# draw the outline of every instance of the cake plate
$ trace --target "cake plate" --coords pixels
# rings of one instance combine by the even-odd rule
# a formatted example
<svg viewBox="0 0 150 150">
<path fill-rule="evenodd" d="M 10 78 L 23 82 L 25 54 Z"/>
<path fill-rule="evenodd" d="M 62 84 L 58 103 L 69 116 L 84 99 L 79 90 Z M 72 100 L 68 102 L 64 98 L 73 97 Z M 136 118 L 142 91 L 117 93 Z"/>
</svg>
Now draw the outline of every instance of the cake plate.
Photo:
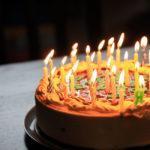
<svg viewBox="0 0 150 150">
<path fill-rule="evenodd" d="M 77 147 L 64 144 L 57 141 L 51 138 L 46 136 L 40 129 L 38 126 L 36 121 L 35 106 L 34 107 L 30 109 L 28 113 L 26 114 L 24 122 L 25 131 L 26 133 L 32 140 L 46 148 L 61 150 L 73 150 L 80 149 L 85 150 L 82 148 Z"/>
</svg>

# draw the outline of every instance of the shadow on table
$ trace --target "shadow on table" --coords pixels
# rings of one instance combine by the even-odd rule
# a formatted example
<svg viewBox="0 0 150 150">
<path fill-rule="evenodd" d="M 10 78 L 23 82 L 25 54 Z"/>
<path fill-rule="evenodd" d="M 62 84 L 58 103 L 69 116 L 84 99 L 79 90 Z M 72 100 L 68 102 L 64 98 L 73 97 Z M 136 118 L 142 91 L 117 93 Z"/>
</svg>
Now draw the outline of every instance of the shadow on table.
<svg viewBox="0 0 150 150">
<path fill-rule="evenodd" d="M 48 150 L 48 149 L 42 146 L 34 141 L 25 133 L 24 137 L 24 141 L 26 146 L 28 150 L 34 150 L 32 149 L 39 150 Z"/>
</svg>

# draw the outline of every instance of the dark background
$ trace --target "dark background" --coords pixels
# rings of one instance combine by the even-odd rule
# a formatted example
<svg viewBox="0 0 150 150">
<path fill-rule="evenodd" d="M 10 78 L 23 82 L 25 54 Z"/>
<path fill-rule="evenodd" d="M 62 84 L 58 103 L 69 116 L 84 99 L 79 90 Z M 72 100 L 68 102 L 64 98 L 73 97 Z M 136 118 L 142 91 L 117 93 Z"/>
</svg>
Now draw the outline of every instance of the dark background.
<svg viewBox="0 0 150 150">
<path fill-rule="evenodd" d="M 7 63 L 22 61 L 32 60 L 42 58 L 44 58 L 51 48 L 57 49 L 55 56 L 59 56 L 69 54 L 71 47 L 74 42 L 79 42 L 79 53 L 85 52 L 84 51 L 86 44 L 90 44 L 93 50 L 97 48 L 99 41 L 104 38 L 107 40 L 113 35 L 117 40 L 122 31 L 126 33 L 126 37 L 125 41 L 124 46 L 129 46 L 134 45 L 135 41 L 140 39 L 141 35 L 149 35 L 150 31 L 150 0 L 115 0 L 111 1 L 107 0 L 62 0 L 28 0 L 24 1 L 18 0 L 14 0 L 10 2 L 6 0 L 0 1 L 0 64 Z"/>
</svg>

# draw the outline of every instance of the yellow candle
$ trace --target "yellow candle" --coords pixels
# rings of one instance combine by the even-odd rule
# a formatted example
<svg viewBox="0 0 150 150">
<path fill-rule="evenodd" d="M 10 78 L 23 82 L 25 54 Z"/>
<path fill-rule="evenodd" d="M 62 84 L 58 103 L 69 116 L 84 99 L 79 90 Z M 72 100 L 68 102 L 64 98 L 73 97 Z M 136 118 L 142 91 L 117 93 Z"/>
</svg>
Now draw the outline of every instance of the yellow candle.
<svg viewBox="0 0 150 150">
<path fill-rule="evenodd" d="M 120 111 L 121 115 L 123 112 L 124 107 L 123 109 L 124 102 L 124 98 L 125 94 L 124 91 L 125 93 L 124 88 L 124 70 L 123 70 L 120 75 L 119 80 L 119 99 Z"/>
<path fill-rule="evenodd" d="M 120 66 L 120 47 L 121 47 L 124 40 L 124 38 L 125 34 L 123 33 L 121 33 L 119 40 L 117 44 L 116 57 L 116 64 L 119 68 Z"/>
<path fill-rule="evenodd" d="M 66 74 L 66 79 L 65 77 L 66 81 L 65 87 L 66 85 L 65 89 L 66 89 L 64 92 L 64 93 L 66 96 L 70 95 L 70 77 L 72 73 L 72 70 L 68 70 L 70 71 Z"/>
<path fill-rule="evenodd" d="M 113 55 L 115 47 L 115 43 L 113 43 L 110 49 L 110 54 L 111 62 L 110 66 L 113 66 L 114 64 L 114 59 Z"/>
<path fill-rule="evenodd" d="M 86 60 L 88 66 L 90 62 L 90 46 L 88 44 L 86 47 Z"/>
<path fill-rule="evenodd" d="M 112 37 L 108 40 L 107 53 L 107 60 L 109 58 L 111 54 L 110 51 L 111 47 L 114 42 L 114 37 Z"/>
<path fill-rule="evenodd" d="M 76 44 L 73 44 L 71 54 L 71 61 L 72 65 L 76 62 L 77 58 L 76 54 L 77 54 L 78 43 L 74 43 Z"/>
<path fill-rule="evenodd" d="M 112 67 L 111 80 L 111 86 L 112 98 L 113 100 L 116 99 L 116 82 L 115 78 L 116 70 L 116 66 L 114 66 Z"/>
<path fill-rule="evenodd" d="M 139 78 L 139 71 L 138 73 L 139 69 L 139 65 L 140 66 L 139 62 L 136 62 L 135 65 L 135 70 L 134 74 L 135 82 L 135 90 L 138 90 L 139 86 L 139 80 L 138 82 Z"/>
<path fill-rule="evenodd" d="M 92 100 L 92 104 L 94 105 L 96 101 L 96 91 L 97 93 L 96 84 L 95 82 L 97 77 L 97 72 L 95 69 L 92 73 L 92 75 L 90 81 L 90 93 Z"/>
<path fill-rule="evenodd" d="M 140 46 L 139 42 L 137 41 L 135 44 L 134 51 L 135 49 L 134 58 L 134 62 L 137 62 L 138 60 L 138 53 Z"/>
<path fill-rule="evenodd" d="M 125 84 L 126 86 L 130 86 L 130 80 L 129 75 L 129 71 L 128 58 L 128 52 L 126 50 L 124 57 L 124 64 L 125 78 Z"/>
<path fill-rule="evenodd" d="M 65 74 L 64 65 L 67 59 L 67 56 L 63 57 L 63 58 L 61 62 L 60 72 L 61 78 L 61 84 L 64 84 L 65 82 Z"/>
<path fill-rule="evenodd" d="M 105 40 L 102 40 L 98 46 L 97 57 L 98 71 L 99 75 L 100 74 L 102 65 L 102 60 L 101 51 L 105 42 Z"/>
</svg>

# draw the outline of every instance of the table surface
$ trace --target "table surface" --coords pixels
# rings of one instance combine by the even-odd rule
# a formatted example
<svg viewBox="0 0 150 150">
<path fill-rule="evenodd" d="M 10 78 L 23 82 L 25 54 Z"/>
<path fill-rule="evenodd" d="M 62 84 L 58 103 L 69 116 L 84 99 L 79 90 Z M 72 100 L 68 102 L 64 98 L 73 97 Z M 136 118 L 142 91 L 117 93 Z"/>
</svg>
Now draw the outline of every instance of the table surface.
<svg viewBox="0 0 150 150">
<path fill-rule="evenodd" d="M 34 93 L 37 86 L 42 75 L 42 68 L 43 64 L 42 61 L 30 61 L 32 62 L 18 63 L 6 65 L 1 65 L 0 68 L 0 150 L 2 149 L 9 150 L 24 150 L 36 148 L 37 149 L 41 149 L 41 147 L 26 136 L 24 129 L 24 119 L 27 112 L 35 105 L 34 100 Z M 58 66 L 61 60 L 61 58 L 56 58 L 54 59 L 54 63 L 57 67 Z M 132 58 L 133 49 L 129 48 L 130 49 L 127 49 L 131 55 L 128 56 Z M 102 57 L 104 58 L 106 54 L 103 51 Z M 79 57 L 84 58 L 82 54 L 81 56 Z M 126 49 L 122 50 L 123 51 Z"/>
</svg>

